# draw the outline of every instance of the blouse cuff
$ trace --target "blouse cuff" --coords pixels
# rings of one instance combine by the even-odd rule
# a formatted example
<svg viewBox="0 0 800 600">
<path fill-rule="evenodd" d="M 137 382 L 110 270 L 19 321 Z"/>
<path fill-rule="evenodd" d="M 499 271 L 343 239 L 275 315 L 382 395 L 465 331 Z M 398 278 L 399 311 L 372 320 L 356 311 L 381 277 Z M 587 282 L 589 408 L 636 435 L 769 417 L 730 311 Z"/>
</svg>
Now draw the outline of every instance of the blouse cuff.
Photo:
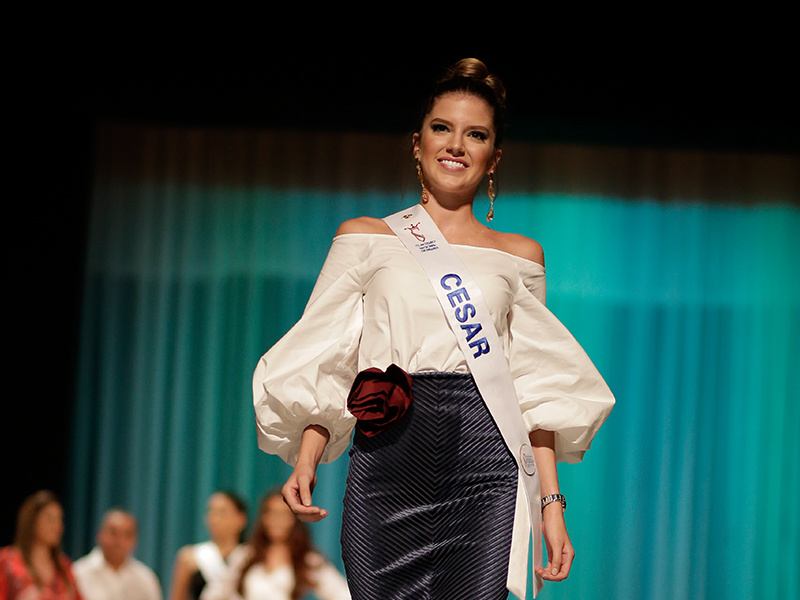
<svg viewBox="0 0 800 600">
<path fill-rule="evenodd" d="M 340 371 L 341 384 L 337 384 L 335 377 L 321 375 L 316 384 L 309 382 L 303 385 L 301 377 L 291 382 L 274 382 L 269 391 L 260 374 L 266 370 L 266 358 L 261 358 L 254 379 L 257 383 L 256 388 L 260 387 L 255 404 L 255 410 L 258 446 L 264 452 L 277 455 L 290 465 L 294 466 L 298 459 L 303 431 L 309 426 L 316 425 L 326 428 L 330 436 L 321 458 L 322 463 L 331 462 L 340 456 L 349 446 L 352 430 L 356 420 L 344 407 L 343 400 L 347 395 L 346 381 L 353 378 Z M 312 403 L 307 400 L 311 393 L 318 399 Z"/>
</svg>

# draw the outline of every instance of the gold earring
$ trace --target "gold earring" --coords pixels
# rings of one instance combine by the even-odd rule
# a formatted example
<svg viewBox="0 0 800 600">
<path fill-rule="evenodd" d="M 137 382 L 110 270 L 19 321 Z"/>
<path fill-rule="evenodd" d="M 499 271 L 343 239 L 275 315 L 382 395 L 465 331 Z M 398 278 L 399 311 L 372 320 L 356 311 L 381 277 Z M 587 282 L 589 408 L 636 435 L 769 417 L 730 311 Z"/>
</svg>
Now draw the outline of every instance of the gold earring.
<svg viewBox="0 0 800 600">
<path fill-rule="evenodd" d="M 487 222 L 492 222 L 494 214 L 493 211 L 493 204 L 496 197 L 496 193 L 494 187 L 494 178 L 493 180 L 494 173 L 490 171 L 489 175 L 488 190 L 488 195 L 490 199 L 490 206 L 489 211 L 487 215 Z"/>
<path fill-rule="evenodd" d="M 417 158 L 416 167 L 418 177 L 421 187 L 421 200 L 423 204 L 427 203 L 429 200 L 427 189 L 425 188 L 423 175 L 420 163 Z"/>
</svg>

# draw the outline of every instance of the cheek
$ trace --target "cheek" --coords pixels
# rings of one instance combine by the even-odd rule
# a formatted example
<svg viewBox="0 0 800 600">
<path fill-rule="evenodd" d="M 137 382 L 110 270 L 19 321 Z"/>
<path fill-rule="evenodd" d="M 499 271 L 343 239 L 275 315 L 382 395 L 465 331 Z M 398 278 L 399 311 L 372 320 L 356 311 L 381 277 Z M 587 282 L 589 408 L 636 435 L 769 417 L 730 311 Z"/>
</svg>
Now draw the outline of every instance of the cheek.
<svg viewBox="0 0 800 600">
<path fill-rule="evenodd" d="M 419 160 L 430 156 L 434 154 L 436 150 L 437 142 L 436 138 L 430 135 L 423 134 L 419 137 L 418 141 L 414 146 L 414 154 Z"/>
</svg>

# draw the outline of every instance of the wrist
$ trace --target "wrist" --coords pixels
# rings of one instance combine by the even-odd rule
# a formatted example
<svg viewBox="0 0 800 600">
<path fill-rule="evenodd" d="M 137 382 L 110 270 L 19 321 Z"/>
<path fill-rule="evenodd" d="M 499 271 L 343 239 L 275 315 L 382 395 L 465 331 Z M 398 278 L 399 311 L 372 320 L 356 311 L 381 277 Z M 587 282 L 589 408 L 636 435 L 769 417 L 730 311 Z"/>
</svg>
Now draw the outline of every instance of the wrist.
<svg viewBox="0 0 800 600">
<path fill-rule="evenodd" d="M 565 514 L 559 503 L 554 503 L 547 506 L 542 510 L 542 514 L 541 516 L 543 521 L 552 522 L 565 522 Z"/>
<path fill-rule="evenodd" d="M 311 425 L 304 430 L 302 436 L 300 449 L 297 462 L 298 466 L 307 466 L 316 469 L 321 459 L 330 437 L 329 433 L 324 427 L 316 425 Z"/>
</svg>

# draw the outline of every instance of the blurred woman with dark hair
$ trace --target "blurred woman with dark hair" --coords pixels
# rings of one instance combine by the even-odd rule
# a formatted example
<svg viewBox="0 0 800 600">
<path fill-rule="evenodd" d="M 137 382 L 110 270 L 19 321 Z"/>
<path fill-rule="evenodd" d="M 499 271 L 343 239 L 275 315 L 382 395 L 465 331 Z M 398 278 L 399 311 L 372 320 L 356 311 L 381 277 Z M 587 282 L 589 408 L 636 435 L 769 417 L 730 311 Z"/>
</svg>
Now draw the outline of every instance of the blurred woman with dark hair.
<svg viewBox="0 0 800 600">
<path fill-rule="evenodd" d="M 284 501 L 280 492 L 266 494 L 260 503 L 258 514 L 249 544 L 249 555 L 238 565 L 232 564 L 226 581 L 210 587 L 203 596 L 203 600 L 218 600 L 234 598 L 248 600 L 298 600 L 309 593 L 322 600 L 351 600 L 345 577 L 313 547 L 305 526 L 294 514 Z"/>
<path fill-rule="evenodd" d="M 63 510 L 55 494 L 45 489 L 28 497 L 21 506 L 18 513 L 14 545 L 0 549 L 0 598 L 7 600 L 81 600 L 71 568 L 71 562 L 61 549 L 61 539 L 64 531 Z"/>
<path fill-rule="evenodd" d="M 204 542 L 185 546 L 179 550 L 175 562 L 169 600 L 196 600 L 203 597 L 207 586 L 227 572 L 229 563 L 239 563 L 246 552 L 242 540 L 242 535 L 247 523 L 247 505 L 237 494 L 227 491 L 217 491 L 209 497 L 205 519 L 210 539 Z"/>
</svg>

